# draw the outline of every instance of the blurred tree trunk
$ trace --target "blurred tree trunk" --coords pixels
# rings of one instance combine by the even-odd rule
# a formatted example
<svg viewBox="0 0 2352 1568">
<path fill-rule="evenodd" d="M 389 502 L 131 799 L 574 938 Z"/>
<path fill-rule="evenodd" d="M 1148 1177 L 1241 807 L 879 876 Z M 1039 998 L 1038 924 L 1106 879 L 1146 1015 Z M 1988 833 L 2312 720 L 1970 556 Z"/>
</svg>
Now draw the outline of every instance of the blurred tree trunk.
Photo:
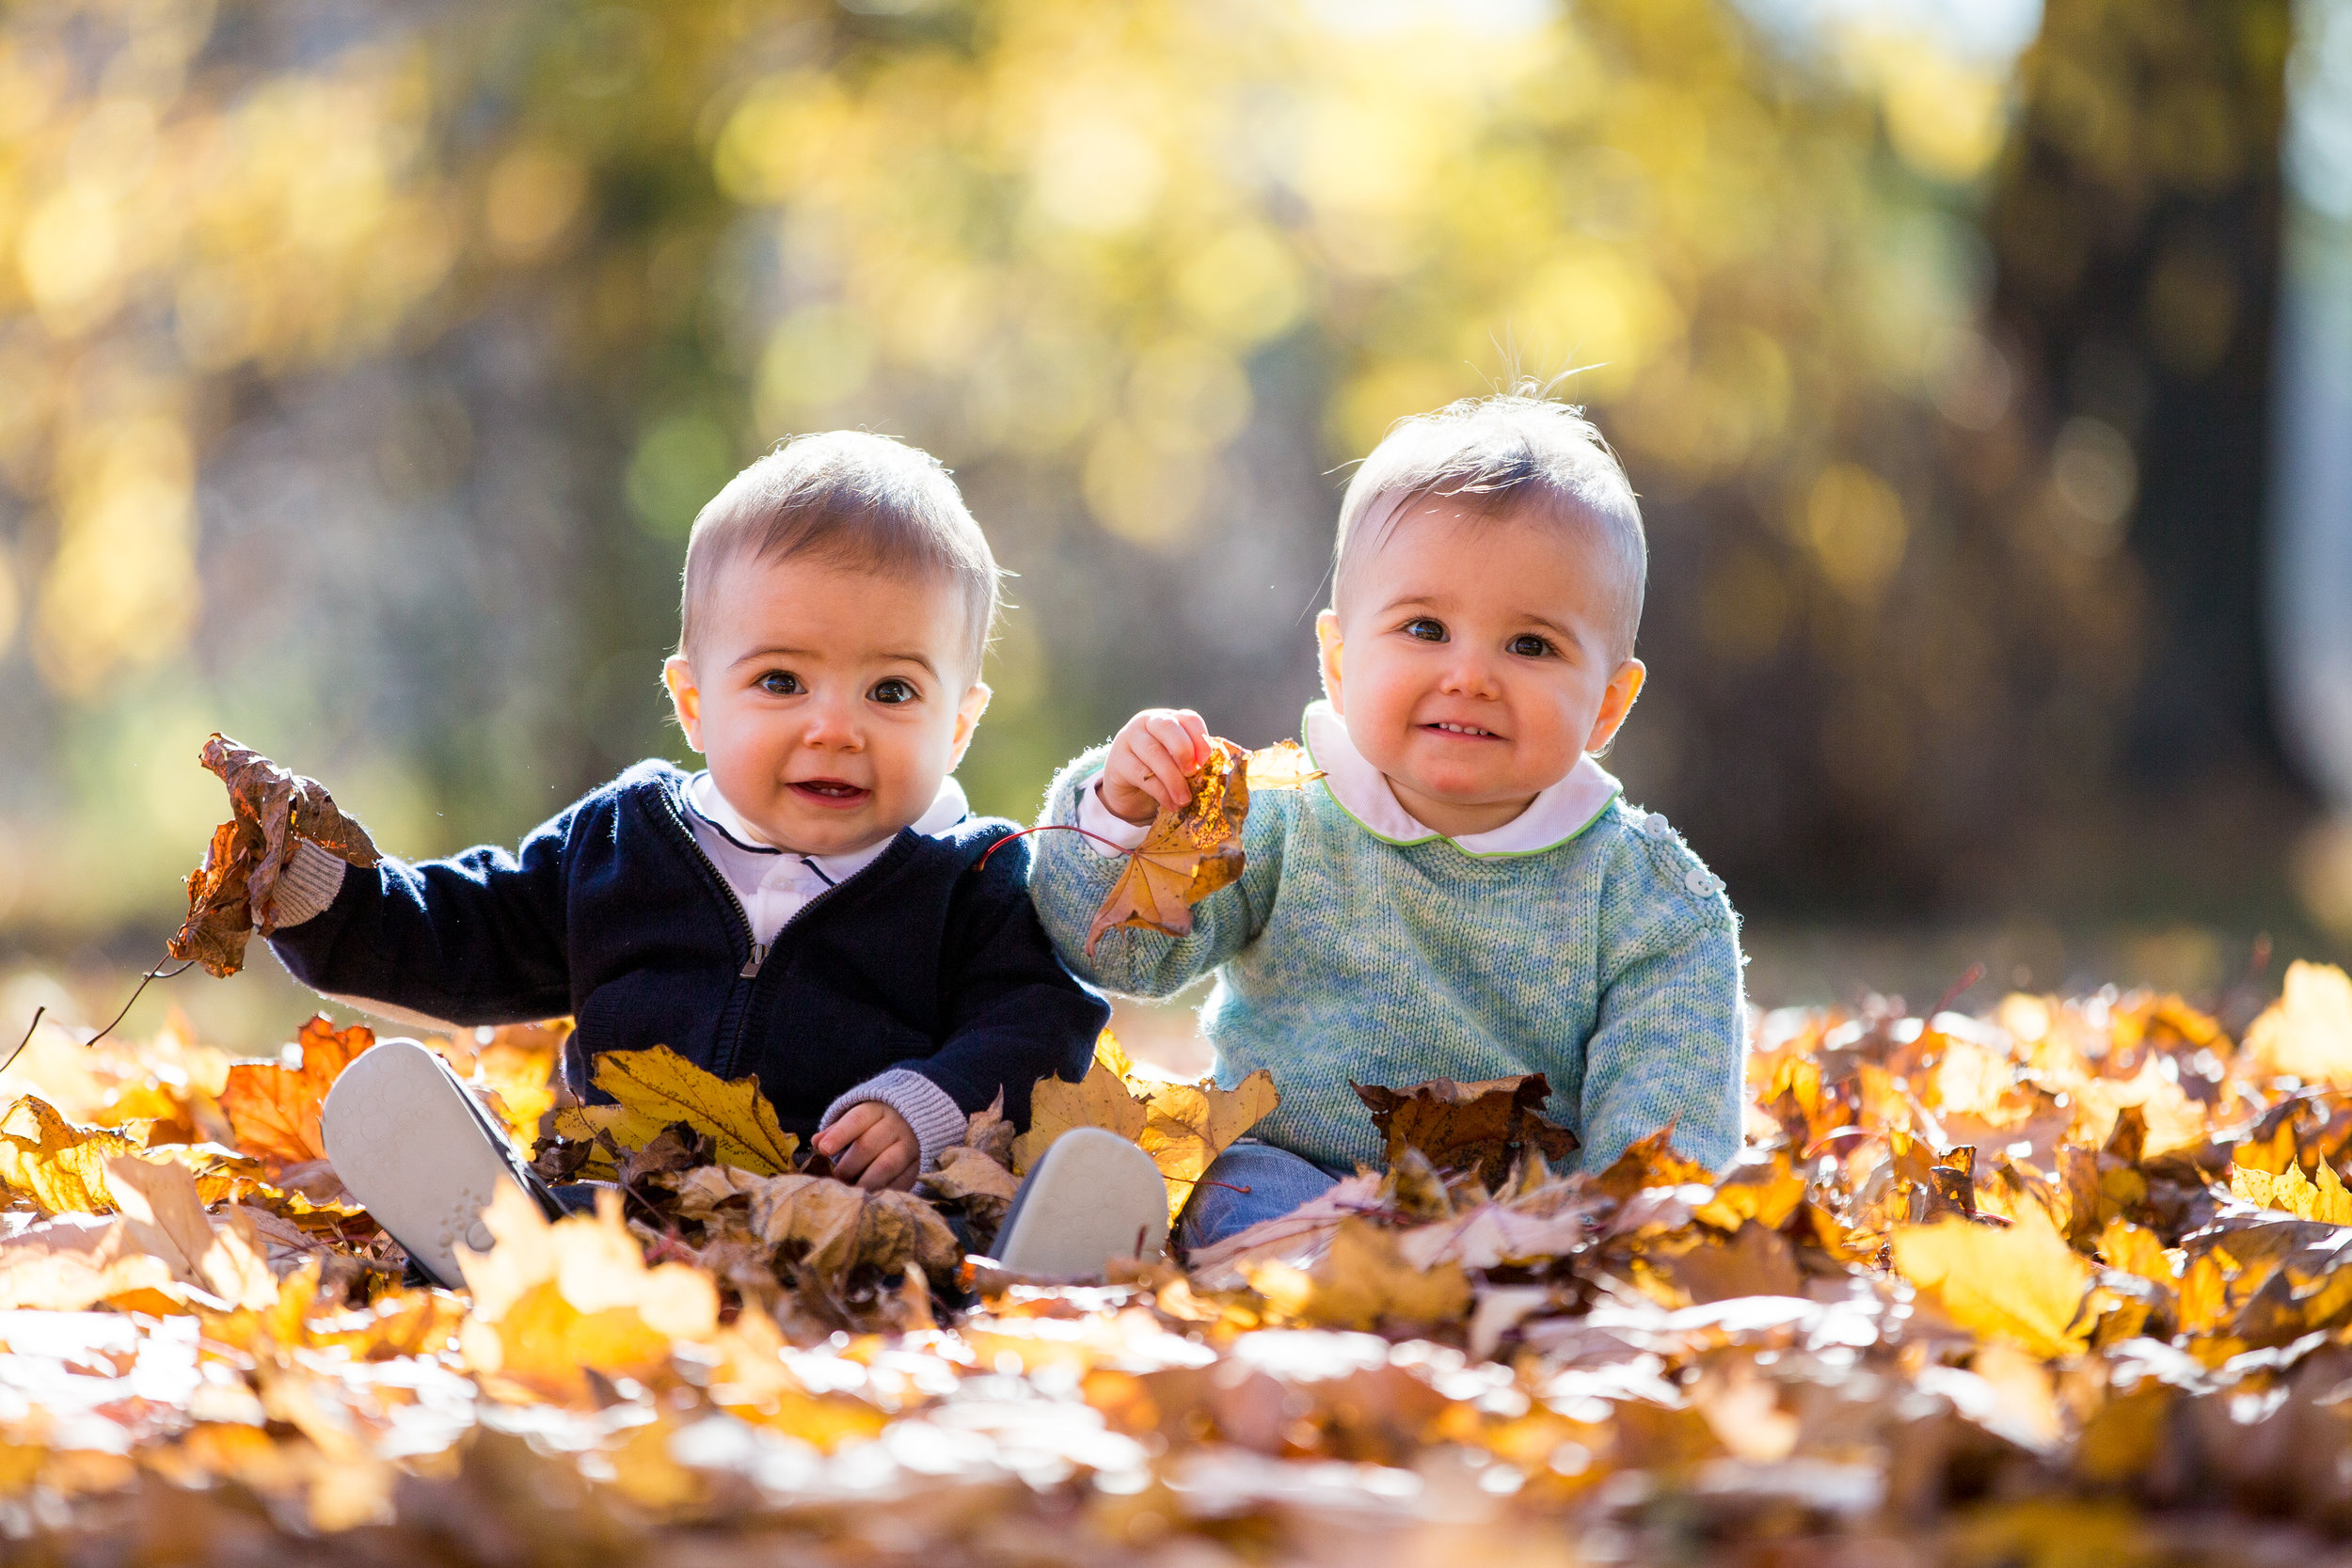
<svg viewBox="0 0 2352 1568">
<path fill-rule="evenodd" d="M 2246 790 L 2276 783 L 2282 764 L 2268 711 L 2263 657 L 2262 536 L 2268 459 L 2273 321 L 2280 266 L 2280 140 L 2290 8 L 2278 0 L 2050 0 L 2042 39 L 2023 60 L 2024 118 L 1994 194 L 1986 225 L 1999 264 L 1994 314 L 2045 400 L 2039 414 L 2061 505 L 2121 477 L 2132 482 L 2119 542 L 2144 573 L 2148 639 L 2140 679 L 2109 752 L 2117 782 L 2131 789 Z M 2120 435 L 2134 458 L 2128 471 L 2101 469 Z"/>
</svg>

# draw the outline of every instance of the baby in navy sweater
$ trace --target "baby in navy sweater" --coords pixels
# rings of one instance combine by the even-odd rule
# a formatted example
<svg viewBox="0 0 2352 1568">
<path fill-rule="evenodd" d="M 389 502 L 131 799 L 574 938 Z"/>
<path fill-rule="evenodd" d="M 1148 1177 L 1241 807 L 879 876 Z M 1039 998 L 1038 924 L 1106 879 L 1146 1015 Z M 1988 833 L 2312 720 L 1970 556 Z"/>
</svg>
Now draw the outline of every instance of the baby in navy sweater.
<svg viewBox="0 0 2352 1568">
<path fill-rule="evenodd" d="M 946 471 L 929 455 L 881 436 L 843 432 L 794 440 L 739 474 L 696 518 L 686 554 L 680 646 L 663 672 L 681 728 L 708 768 L 691 776 L 659 760 L 637 765 L 534 831 L 516 851 L 485 846 L 443 861 L 355 868 L 305 842 L 275 893 L 271 946 L 297 979 L 373 1012 L 467 1026 L 572 1013 L 579 1026 L 566 1073 L 584 1091 L 584 1056 L 664 1044 L 724 1079 L 755 1072 L 786 1130 L 812 1139 L 843 1180 L 906 1189 L 999 1093 L 1017 1123 L 1040 1077 L 1082 1075 L 1108 1009 L 1059 962 L 1025 892 L 1027 848 L 1010 822 L 972 816 L 952 775 L 991 697 L 980 665 L 998 609 L 998 567 Z M 454 1283 L 456 1244 L 489 1245 L 479 1212 L 509 1177 L 558 1207 L 429 1051 L 388 1040 L 354 1062 L 326 1106 L 322 1132 L 342 1180 L 431 1275 Z M 1081 1221 L 1122 1173 L 1139 1198 L 1098 1216 L 1134 1247 L 1131 1207 L 1166 1218 L 1149 1158 L 1084 1140 L 1066 1165 L 1111 1162 L 1079 1182 Z M 1036 1272 L 1078 1272 L 1105 1256 L 1027 1258 Z"/>
</svg>

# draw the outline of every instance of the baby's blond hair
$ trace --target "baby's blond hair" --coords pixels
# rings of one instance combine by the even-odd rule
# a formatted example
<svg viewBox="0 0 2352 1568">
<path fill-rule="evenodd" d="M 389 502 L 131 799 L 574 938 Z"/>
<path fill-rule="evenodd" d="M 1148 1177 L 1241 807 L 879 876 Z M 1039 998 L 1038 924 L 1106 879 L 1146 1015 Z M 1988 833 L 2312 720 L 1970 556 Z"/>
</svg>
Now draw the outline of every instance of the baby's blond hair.
<svg viewBox="0 0 2352 1568">
<path fill-rule="evenodd" d="M 690 534 L 683 575 L 679 652 L 689 657 L 714 585 L 732 563 L 809 555 L 838 564 L 943 581 L 961 595 L 967 612 L 969 670 L 976 679 L 1000 608 L 1000 573 L 986 539 L 946 467 L 927 452 L 885 436 L 852 430 L 793 438 L 743 469 L 699 512 Z"/>
<path fill-rule="evenodd" d="M 1507 393 L 1466 400 L 1397 422 L 1358 469 L 1343 497 L 1335 544 L 1333 606 L 1343 613 L 1353 578 L 1408 512 L 1427 499 L 1447 499 L 1474 519 L 1531 516 L 1576 531 L 1596 546 L 1611 578 L 1608 630 L 1613 660 L 1630 657 L 1638 631 L 1646 580 L 1646 545 L 1638 502 L 1622 467 L 1603 437 L 1577 407 L 1550 400 L 1540 383 L 1523 381 Z"/>
</svg>

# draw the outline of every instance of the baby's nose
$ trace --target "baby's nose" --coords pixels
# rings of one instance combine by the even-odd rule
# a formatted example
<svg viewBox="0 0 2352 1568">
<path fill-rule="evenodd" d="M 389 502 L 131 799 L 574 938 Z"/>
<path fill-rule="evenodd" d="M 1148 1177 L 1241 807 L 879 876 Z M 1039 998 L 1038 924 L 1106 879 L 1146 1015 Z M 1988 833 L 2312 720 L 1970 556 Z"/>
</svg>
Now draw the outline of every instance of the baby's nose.
<svg viewBox="0 0 2352 1568">
<path fill-rule="evenodd" d="M 838 747 L 855 744 L 859 734 L 853 715 L 837 705 L 820 703 L 812 706 L 808 712 L 803 737 L 804 743 L 817 746 Z"/>
<path fill-rule="evenodd" d="M 1478 696 L 1492 696 L 1499 693 L 1500 685 L 1492 661 L 1473 655 L 1466 655 L 1450 665 L 1446 674 L 1444 689 L 1461 694 Z"/>
</svg>

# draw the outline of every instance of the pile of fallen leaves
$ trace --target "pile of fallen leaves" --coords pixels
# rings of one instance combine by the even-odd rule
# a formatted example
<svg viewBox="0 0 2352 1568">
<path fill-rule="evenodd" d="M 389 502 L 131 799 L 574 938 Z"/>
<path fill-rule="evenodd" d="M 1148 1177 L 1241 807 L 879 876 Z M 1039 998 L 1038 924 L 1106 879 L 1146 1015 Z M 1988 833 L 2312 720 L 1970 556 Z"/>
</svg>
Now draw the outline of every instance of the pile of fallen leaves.
<svg viewBox="0 0 2352 1568">
<path fill-rule="evenodd" d="M 487 1563 L 1584 1561 L 2068 1563 L 2317 1560 L 2352 1528 L 2352 980 L 2301 964 L 2243 1041 L 2173 997 L 2007 998 L 1987 1017 L 1805 1010 L 1762 1016 L 1753 1039 L 1749 1148 L 1724 1174 L 1688 1164 L 1662 1133 L 1592 1174 L 1554 1174 L 1567 1143 L 1530 1083 L 1364 1086 L 1392 1159 L 1302 1210 L 1192 1258 L 1132 1266 L 1105 1286 L 1011 1278 L 984 1259 L 1022 1168 L 1071 1126 L 1110 1126 L 1153 1153 L 1177 1208 L 1217 1153 L 1275 1102 L 1263 1078 L 1229 1089 L 1153 1080 L 1106 1043 L 1084 1084 L 1041 1084 L 1027 1133 L 986 1114 L 914 1195 L 859 1192 L 780 1130 L 749 1080 L 724 1085 L 662 1051 L 599 1061 L 610 1105 L 559 1107 L 550 1087 L 560 1024 L 434 1041 L 549 1173 L 613 1183 L 599 1210 L 553 1222 L 510 1193 L 458 1292 L 405 1285 L 399 1250 L 342 1192 L 317 1144 L 317 1103 L 369 1034 L 316 1022 L 275 1062 L 237 1062 L 177 1026 L 138 1046 L 42 1029 L 6 1075 L 0 1155 L 0 1557 L 14 1561 Z"/>
</svg>

